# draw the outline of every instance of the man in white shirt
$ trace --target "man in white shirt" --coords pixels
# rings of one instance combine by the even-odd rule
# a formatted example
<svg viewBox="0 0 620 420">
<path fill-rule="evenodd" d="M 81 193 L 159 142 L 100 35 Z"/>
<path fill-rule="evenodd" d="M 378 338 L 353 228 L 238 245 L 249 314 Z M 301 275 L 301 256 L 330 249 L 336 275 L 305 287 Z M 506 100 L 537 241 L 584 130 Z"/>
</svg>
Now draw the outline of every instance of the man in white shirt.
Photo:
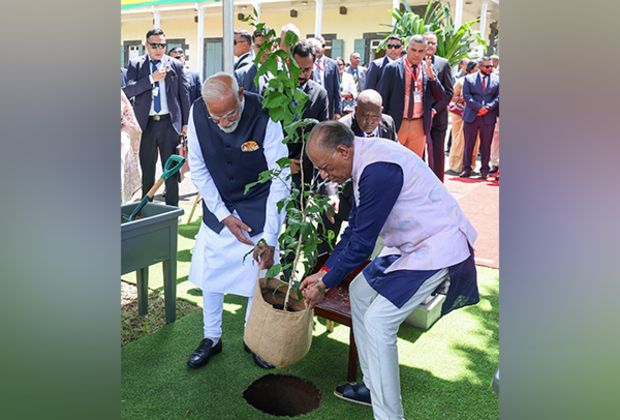
<svg viewBox="0 0 620 420">
<path fill-rule="evenodd" d="M 278 167 L 276 161 L 288 155 L 287 147 L 282 143 L 283 137 L 281 124 L 271 121 L 267 109 L 262 109 L 262 97 L 254 93 L 244 92 L 232 75 L 221 72 L 208 78 L 203 85 L 203 101 L 196 101 L 190 111 L 188 132 L 189 160 L 193 182 L 203 199 L 203 221 L 197 235 L 188 280 L 203 290 L 203 304 L 204 338 L 187 363 L 189 367 L 196 368 L 206 365 L 212 356 L 222 351 L 221 329 L 224 294 L 233 294 L 248 297 L 246 320 L 250 312 L 255 283 L 259 269 L 268 269 L 278 258 L 278 238 L 285 215 L 277 210 L 277 202 L 289 194 L 288 182 L 269 182 L 257 185 L 244 194 L 245 185 L 257 181 L 261 172 Z M 274 367 L 260 359 L 245 345 L 245 350 L 252 353 L 255 364 L 266 369 Z M 244 255 L 253 250 L 258 267 L 251 261 L 244 261 Z M 286 168 L 281 179 L 286 179 L 288 172 Z M 267 243 L 256 247 L 261 239 Z"/>
</svg>

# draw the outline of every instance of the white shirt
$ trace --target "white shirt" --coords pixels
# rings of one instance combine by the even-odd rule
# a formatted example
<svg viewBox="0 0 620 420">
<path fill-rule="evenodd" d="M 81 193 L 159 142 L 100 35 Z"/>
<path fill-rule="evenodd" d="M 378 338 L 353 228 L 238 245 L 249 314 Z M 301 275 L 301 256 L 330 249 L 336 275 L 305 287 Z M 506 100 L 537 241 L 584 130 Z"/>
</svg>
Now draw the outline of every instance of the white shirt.
<svg viewBox="0 0 620 420">
<path fill-rule="evenodd" d="M 357 90 L 355 86 L 355 83 L 351 74 L 345 71 L 342 76 L 342 92 L 345 93 L 351 93 L 355 99 L 357 96 Z"/>
<path fill-rule="evenodd" d="M 324 87 L 325 85 L 324 81 L 325 79 L 325 61 L 323 56 L 321 59 L 317 59 L 315 62 L 314 67 L 315 82 L 319 83 L 320 85 Z"/>
<path fill-rule="evenodd" d="M 159 115 L 164 115 L 169 114 L 166 92 L 166 83 L 165 78 L 159 81 L 159 86 L 158 93 L 160 97 L 161 109 L 159 113 L 155 112 L 154 107 L 154 102 L 155 100 L 154 95 L 156 87 L 153 87 L 152 92 L 152 98 L 151 105 L 149 113 L 150 116 Z M 149 75 L 150 80 L 153 85 L 155 84 L 152 74 L 152 60 L 150 56 L 148 56 L 149 62 L 149 68 L 151 71 L 151 75 Z M 163 64 L 164 59 L 163 56 L 158 65 L 157 63 L 157 69 L 160 69 Z"/>
</svg>

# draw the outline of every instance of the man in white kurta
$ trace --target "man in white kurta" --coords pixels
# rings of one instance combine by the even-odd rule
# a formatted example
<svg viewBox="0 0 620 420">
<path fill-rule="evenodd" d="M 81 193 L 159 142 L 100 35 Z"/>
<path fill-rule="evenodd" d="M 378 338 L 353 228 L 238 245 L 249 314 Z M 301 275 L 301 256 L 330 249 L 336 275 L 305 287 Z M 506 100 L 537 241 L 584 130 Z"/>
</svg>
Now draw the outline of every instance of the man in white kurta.
<svg viewBox="0 0 620 420">
<path fill-rule="evenodd" d="M 204 366 L 212 355 L 219 353 L 222 349 L 221 328 L 224 294 L 229 293 L 248 297 L 246 321 L 251 309 L 252 297 L 259 269 L 268 269 L 278 257 L 277 240 L 285 215 L 277 210 L 277 202 L 289 193 L 288 183 L 284 180 L 288 172 L 281 173 L 283 182 L 270 182 L 258 185 L 245 194 L 245 184 L 258 180 L 260 172 L 278 167 L 276 160 L 287 156 L 288 150 L 282 142 L 283 137 L 281 125 L 272 121 L 261 107 L 262 98 L 258 95 L 246 92 L 239 88 L 235 78 L 219 72 L 205 81 L 203 88 L 204 101 L 196 102 L 190 111 L 188 136 L 189 162 L 192 181 L 203 199 L 203 222 L 197 235 L 188 280 L 203 290 L 203 304 L 204 338 L 189 360 L 187 365 L 194 368 Z M 253 250 L 261 238 L 266 244 L 255 248 L 254 256 L 259 265 L 250 256 L 244 260 L 244 255 Z M 271 367 L 253 354 L 255 363 L 264 368 Z"/>
<path fill-rule="evenodd" d="M 402 420 L 404 415 L 400 391 L 397 340 L 398 327 L 414 309 L 447 279 L 451 281 L 442 310 L 443 316 L 452 310 L 479 302 L 472 245 L 476 237 L 476 232 L 459 207 L 455 199 L 425 163 L 410 150 L 390 140 L 354 137 L 352 130 L 337 122 L 324 122 L 314 127 L 308 142 L 308 155 L 322 176 L 340 184 L 352 178 L 354 200 L 347 228 L 323 268 L 300 285 L 309 308 L 321 302 L 326 291 L 337 286 L 347 275 L 370 256 L 380 236 L 386 247 L 349 286 L 353 330 L 364 380 L 361 384 L 352 383 L 336 387 L 335 394 L 348 401 L 371 405 L 376 420 Z"/>
</svg>

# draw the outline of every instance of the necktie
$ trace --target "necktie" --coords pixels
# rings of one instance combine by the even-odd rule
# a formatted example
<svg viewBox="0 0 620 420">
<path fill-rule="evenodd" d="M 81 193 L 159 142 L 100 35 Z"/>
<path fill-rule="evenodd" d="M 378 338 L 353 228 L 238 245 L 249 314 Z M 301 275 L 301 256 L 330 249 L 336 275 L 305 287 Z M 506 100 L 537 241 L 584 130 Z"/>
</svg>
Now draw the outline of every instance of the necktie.
<svg viewBox="0 0 620 420">
<path fill-rule="evenodd" d="M 368 138 L 372 138 L 376 136 L 374 135 L 376 134 L 372 133 L 365 136 Z"/>
<path fill-rule="evenodd" d="M 360 88 L 359 78 L 358 73 L 358 67 L 354 68 L 353 77 L 354 80 L 357 93 L 357 94 L 361 93 Z"/>
<path fill-rule="evenodd" d="M 156 83 L 155 81 L 155 87 L 157 90 L 157 95 L 154 95 L 153 98 L 154 102 L 153 103 L 155 112 L 158 113 L 161 111 L 161 103 L 159 89 L 160 85 L 158 80 Z M 160 60 L 152 60 L 151 62 L 152 68 L 152 72 L 158 71 L 157 70 L 157 66 L 160 62 Z"/>
<path fill-rule="evenodd" d="M 483 76 L 482 81 L 482 85 L 483 93 L 485 93 L 486 83 L 485 84 L 487 76 Z"/>
<path fill-rule="evenodd" d="M 416 74 L 417 66 L 412 66 L 411 68 L 412 72 L 412 76 L 410 85 L 409 100 L 407 116 L 408 119 L 412 119 L 413 115 L 414 106 L 415 98 L 415 92 Z"/>
</svg>

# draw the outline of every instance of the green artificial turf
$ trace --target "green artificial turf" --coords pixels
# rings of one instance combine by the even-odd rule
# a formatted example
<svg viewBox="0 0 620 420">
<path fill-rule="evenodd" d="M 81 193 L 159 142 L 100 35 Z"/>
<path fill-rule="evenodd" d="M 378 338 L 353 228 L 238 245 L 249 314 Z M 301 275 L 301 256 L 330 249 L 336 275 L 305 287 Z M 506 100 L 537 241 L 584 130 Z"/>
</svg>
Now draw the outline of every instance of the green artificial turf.
<svg viewBox="0 0 620 420">
<path fill-rule="evenodd" d="M 264 370 L 253 364 L 251 356 L 243 351 L 243 326 L 247 299 L 227 294 L 223 314 L 223 352 L 213 357 L 207 366 L 194 370 L 186 366 L 187 359 L 202 338 L 202 314 L 199 310 L 147 336 L 121 348 L 122 364 L 121 407 L 122 418 L 127 420 L 142 419 L 265 419 L 274 417 L 250 407 L 243 398 L 243 391 L 255 380 L 269 373 L 294 375 L 311 382 L 322 391 L 322 403 L 318 409 L 297 418 L 302 419 L 372 419 L 372 408 L 343 401 L 333 395 L 334 386 L 346 383 L 349 328 L 337 324 L 333 333 L 326 332 L 325 319 L 316 318 L 312 347 L 303 360 L 286 369 Z M 427 331 L 403 323 L 398 334 L 402 398 L 406 419 L 464 419 L 479 420 L 499 418 L 499 399 L 489 386 L 499 362 L 499 270 L 478 266 L 478 278 L 481 300 L 477 305 L 455 311 L 441 319 Z M 194 238 L 201 218 L 195 215 L 193 224 L 184 224 L 191 208 L 185 207 L 184 221 L 179 225 L 179 251 L 177 296 L 202 304 L 201 292 L 187 281 Z M 161 265 L 150 268 L 149 288 L 162 288 Z M 123 279 L 134 281 L 133 275 L 124 275 Z"/>
</svg>

